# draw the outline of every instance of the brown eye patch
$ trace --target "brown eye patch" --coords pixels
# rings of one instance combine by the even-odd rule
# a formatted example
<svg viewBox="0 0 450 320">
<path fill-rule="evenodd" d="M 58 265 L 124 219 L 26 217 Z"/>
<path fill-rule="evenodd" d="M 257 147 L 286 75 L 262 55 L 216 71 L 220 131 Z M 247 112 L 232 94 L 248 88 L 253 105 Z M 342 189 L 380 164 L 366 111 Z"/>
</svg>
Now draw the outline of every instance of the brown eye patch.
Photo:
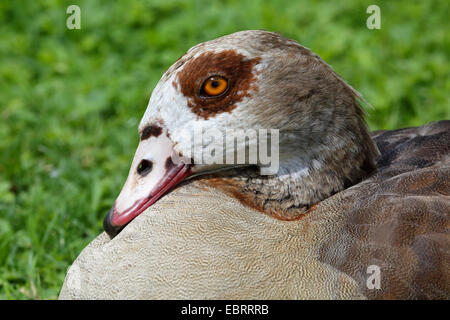
<svg viewBox="0 0 450 320">
<path fill-rule="evenodd" d="M 217 53 L 211 52 L 204 52 L 194 59 L 188 60 L 183 68 L 177 74 L 182 93 L 188 100 L 188 105 L 192 111 L 200 117 L 207 119 L 223 112 L 231 112 L 242 99 L 250 96 L 250 91 L 257 89 L 254 83 L 256 79 L 253 68 L 261 59 L 260 57 L 249 59 L 233 50 L 225 50 Z M 205 86 L 208 80 L 215 77 L 226 80 L 227 85 L 224 91 L 218 94 L 212 83 L 210 89 L 212 94 L 207 94 Z M 205 99 L 205 95 L 211 97 L 215 99 Z M 223 83 L 218 83 L 220 88 L 223 89 Z"/>
</svg>

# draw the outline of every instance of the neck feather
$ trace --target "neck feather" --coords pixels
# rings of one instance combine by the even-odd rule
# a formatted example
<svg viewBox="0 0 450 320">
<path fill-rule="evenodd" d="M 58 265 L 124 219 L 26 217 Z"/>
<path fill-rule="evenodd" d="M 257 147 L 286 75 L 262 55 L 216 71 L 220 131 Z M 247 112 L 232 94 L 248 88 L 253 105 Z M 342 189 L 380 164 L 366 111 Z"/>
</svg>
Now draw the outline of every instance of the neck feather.
<svg viewBox="0 0 450 320">
<path fill-rule="evenodd" d="M 361 181 L 375 170 L 375 159 L 378 155 L 378 149 L 371 138 L 363 121 L 355 121 L 354 126 L 345 128 L 344 132 L 332 132 L 316 143 L 305 149 L 304 139 L 295 136 L 288 141 L 280 142 L 280 168 L 278 174 L 267 176 L 260 175 L 258 167 L 236 168 L 207 175 L 196 178 L 202 185 L 219 189 L 238 200 L 242 203 L 281 220 L 295 220 L 301 218 L 317 203 Z"/>
</svg>

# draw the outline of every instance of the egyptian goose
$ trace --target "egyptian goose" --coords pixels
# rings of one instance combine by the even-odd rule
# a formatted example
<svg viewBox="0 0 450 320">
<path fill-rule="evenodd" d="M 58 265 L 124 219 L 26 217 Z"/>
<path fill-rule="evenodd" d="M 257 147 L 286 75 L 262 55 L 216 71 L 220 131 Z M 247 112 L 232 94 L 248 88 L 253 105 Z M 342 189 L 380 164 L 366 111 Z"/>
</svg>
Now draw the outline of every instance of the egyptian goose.
<svg viewBox="0 0 450 320">
<path fill-rule="evenodd" d="M 275 33 L 260 31 L 243 31 L 200 44 L 192 48 L 167 70 L 154 90 L 139 127 L 140 141 L 126 183 L 104 222 L 105 232 L 85 248 L 69 270 L 60 294 L 60 299 L 180 299 L 257 299 L 450 298 L 448 215 L 450 211 L 449 189 L 450 173 L 450 121 L 443 121 L 420 127 L 369 134 L 360 105 L 362 98 L 319 57 L 308 49 Z M 206 147 L 193 139 L 193 129 L 199 127 L 210 129 L 279 128 L 279 169 L 276 174 L 262 175 L 257 165 L 243 166 L 173 162 L 173 155 L 191 155 L 192 143 L 201 149 Z M 378 268 L 378 279 L 371 286 L 369 276 Z M 255 141 L 251 140 L 236 148 L 247 148 Z"/>
</svg>

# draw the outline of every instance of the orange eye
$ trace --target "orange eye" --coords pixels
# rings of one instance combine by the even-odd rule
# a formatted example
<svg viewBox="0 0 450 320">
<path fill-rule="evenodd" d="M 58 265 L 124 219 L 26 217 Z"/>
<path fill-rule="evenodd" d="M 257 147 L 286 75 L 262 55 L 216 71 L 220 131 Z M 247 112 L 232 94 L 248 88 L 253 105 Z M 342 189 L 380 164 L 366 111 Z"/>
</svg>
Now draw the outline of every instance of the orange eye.
<svg viewBox="0 0 450 320">
<path fill-rule="evenodd" d="M 205 81 L 202 87 L 202 92 L 203 92 L 208 96 L 216 96 L 220 95 L 226 91 L 228 87 L 228 82 L 225 78 L 218 76 L 212 76 Z"/>
</svg>

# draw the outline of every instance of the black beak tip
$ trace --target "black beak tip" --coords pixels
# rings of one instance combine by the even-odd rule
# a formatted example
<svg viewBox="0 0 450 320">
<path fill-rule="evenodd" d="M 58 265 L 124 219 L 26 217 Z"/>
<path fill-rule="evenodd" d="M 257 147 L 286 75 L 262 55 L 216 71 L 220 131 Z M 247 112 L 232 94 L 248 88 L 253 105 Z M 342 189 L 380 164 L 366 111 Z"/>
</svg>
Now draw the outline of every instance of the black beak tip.
<svg viewBox="0 0 450 320">
<path fill-rule="evenodd" d="M 110 237 L 112 240 L 123 228 L 123 226 L 116 226 L 111 223 L 111 218 L 114 208 L 114 206 L 113 206 L 105 217 L 103 221 L 103 226 L 104 230 Z"/>
</svg>

